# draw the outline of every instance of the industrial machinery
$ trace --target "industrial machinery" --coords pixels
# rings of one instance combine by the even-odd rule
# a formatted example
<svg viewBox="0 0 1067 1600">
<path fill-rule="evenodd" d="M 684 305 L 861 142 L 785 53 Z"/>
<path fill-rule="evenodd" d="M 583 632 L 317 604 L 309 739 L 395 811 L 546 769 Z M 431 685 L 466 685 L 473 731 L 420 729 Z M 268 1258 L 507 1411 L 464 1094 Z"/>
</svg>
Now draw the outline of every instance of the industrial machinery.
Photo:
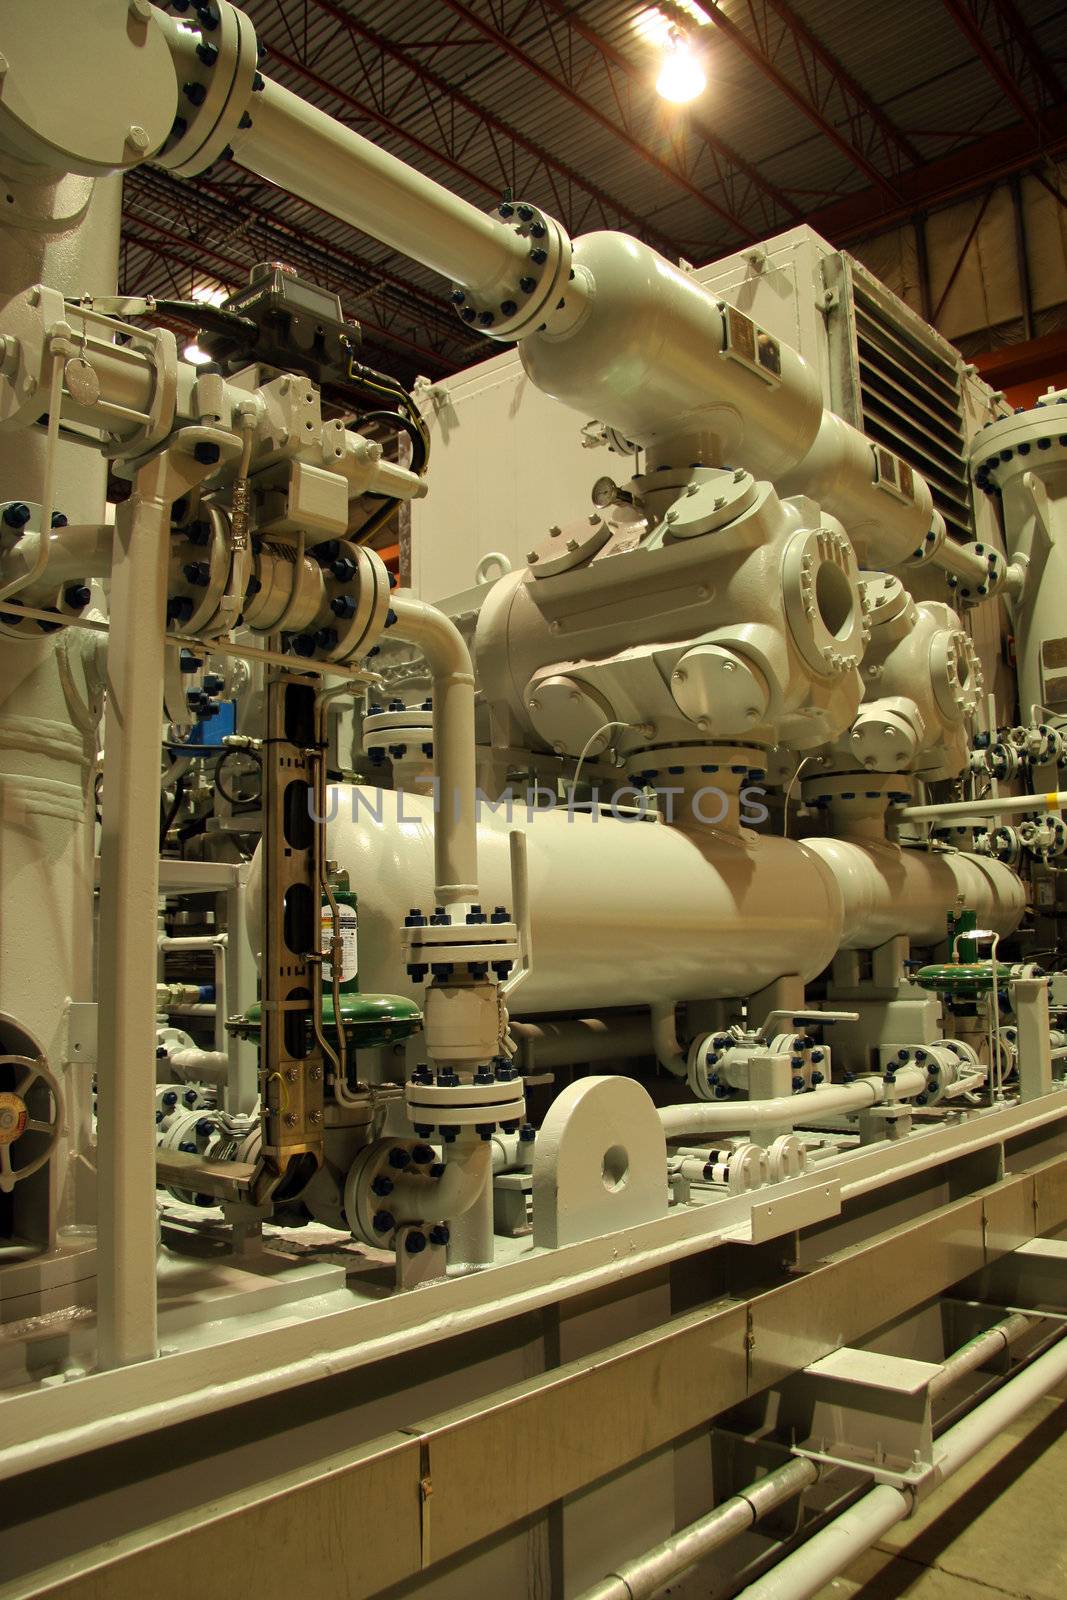
<svg viewBox="0 0 1067 1600">
<path fill-rule="evenodd" d="M 8 0 L 0 33 L 0 161 L 8 188 L 0 275 L 0 1295 L 5 1331 L 0 1416 L 4 1596 L 175 1596 L 327 1584 L 343 1595 L 510 1596 L 809 1595 L 1066 1373 L 1067 1039 L 1058 952 L 1035 933 L 1033 885 L 1051 883 L 1066 850 L 1067 640 L 1063 637 L 1067 392 L 1014 415 L 941 338 L 808 229 L 695 273 L 621 233 L 574 238 L 531 196 L 483 214 L 266 76 L 249 19 L 232 5 Z M 574 443 L 560 477 L 587 482 L 565 514 L 529 505 L 529 544 L 498 552 L 495 526 L 476 528 L 477 570 L 458 594 L 397 587 L 367 540 L 404 503 L 429 541 L 517 414 L 500 403 L 478 436 L 438 426 L 449 386 L 404 386 L 366 365 L 337 299 L 272 262 L 220 307 L 116 294 L 119 181 L 142 161 L 191 179 L 223 159 L 290 189 L 440 275 L 463 323 L 502 345 Z M 551 451 L 532 424 L 518 446 L 547 470 Z M 173 328 L 190 328 L 210 362 L 191 365 Z"/>
</svg>

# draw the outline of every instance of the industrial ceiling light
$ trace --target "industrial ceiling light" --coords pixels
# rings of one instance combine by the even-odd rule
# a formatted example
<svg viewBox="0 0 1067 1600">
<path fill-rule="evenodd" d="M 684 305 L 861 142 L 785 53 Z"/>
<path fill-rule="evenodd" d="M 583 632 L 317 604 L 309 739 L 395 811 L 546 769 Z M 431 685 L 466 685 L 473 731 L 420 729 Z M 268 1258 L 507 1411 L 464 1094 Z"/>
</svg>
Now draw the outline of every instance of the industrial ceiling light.
<svg viewBox="0 0 1067 1600">
<path fill-rule="evenodd" d="M 705 90 L 707 80 L 703 65 L 698 55 L 694 53 L 687 37 L 676 29 L 672 29 L 664 47 L 664 54 L 656 85 L 657 92 L 664 99 L 674 104 L 689 103 Z"/>
</svg>

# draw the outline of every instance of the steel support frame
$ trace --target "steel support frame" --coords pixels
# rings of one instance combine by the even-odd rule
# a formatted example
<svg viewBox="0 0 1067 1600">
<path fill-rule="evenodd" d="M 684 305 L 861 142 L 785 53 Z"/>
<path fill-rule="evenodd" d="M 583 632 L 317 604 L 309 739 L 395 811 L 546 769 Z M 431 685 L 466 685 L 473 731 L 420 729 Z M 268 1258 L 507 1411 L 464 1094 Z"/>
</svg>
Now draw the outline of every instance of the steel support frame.
<svg viewBox="0 0 1067 1600">
<path fill-rule="evenodd" d="M 1067 1153 L 1060 1153 L 858 1242 L 848 1234 L 796 1247 L 811 1263 L 805 1270 L 778 1270 L 774 1288 L 741 1293 L 742 1268 L 728 1299 L 713 1299 L 658 1326 L 424 1420 L 417 1417 L 376 1439 L 169 1518 L 46 1570 L 4 1591 L 6 1600 L 32 1594 L 57 1600 L 116 1600 L 148 1592 L 157 1600 L 181 1600 L 203 1576 L 204 1536 L 213 1533 L 213 1579 L 220 1594 L 232 1580 L 274 1590 L 310 1581 L 339 1583 L 351 1600 L 359 1600 L 495 1538 L 591 1484 L 692 1433 L 740 1402 L 773 1388 L 844 1345 L 855 1344 L 1067 1222 Z M 957 1181 L 986 1184 L 999 1165 L 985 1152 Z M 715 1292 L 715 1250 L 691 1263 L 699 1281 Z M 773 1259 L 753 1260 L 752 1281 L 767 1281 Z M 281 1514 L 295 1534 L 282 1541 L 269 1535 Z M 231 1574 L 218 1566 L 228 1550 L 237 1564 Z"/>
</svg>

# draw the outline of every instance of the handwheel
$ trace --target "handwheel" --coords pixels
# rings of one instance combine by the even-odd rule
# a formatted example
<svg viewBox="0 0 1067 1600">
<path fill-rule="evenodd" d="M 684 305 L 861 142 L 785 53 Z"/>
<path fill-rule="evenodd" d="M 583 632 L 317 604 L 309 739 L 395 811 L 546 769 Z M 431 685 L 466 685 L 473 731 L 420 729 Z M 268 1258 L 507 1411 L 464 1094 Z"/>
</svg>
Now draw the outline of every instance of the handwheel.
<svg viewBox="0 0 1067 1600">
<path fill-rule="evenodd" d="M 0 1091 L 0 1192 L 10 1193 L 17 1183 L 39 1170 L 49 1158 L 62 1126 L 62 1092 L 58 1081 L 42 1060 L 16 1054 L 0 1054 L 0 1080 L 13 1078 L 12 1086 Z M 26 1159 L 16 1162 L 16 1153 Z"/>
</svg>

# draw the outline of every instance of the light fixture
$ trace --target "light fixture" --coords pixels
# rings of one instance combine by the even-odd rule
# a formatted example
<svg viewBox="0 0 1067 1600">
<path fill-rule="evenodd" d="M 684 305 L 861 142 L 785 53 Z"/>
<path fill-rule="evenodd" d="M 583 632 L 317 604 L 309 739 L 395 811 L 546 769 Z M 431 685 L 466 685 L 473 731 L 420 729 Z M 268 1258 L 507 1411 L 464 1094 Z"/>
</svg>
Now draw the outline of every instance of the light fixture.
<svg viewBox="0 0 1067 1600">
<path fill-rule="evenodd" d="M 705 90 L 707 80 L 703 65 L 699 57 L 693 52 L 686 36 L 674 28 L 664 46 L 664 54 L 656 85 L 657 92 L 664 99 L 674 104 L 683 104 L 693 100 Z"/>
<path fill-rule="evenodd" d="M 219 307 L 228 297 L 228 291 L 222 286 L 206 284 L 197 284 L 190 290 L 190 299 L 206 305 Z M 208 364 L 214 359 L 209 353 L 201 349 L 192 339 L 183 349 L 183 358 L 195 366 Z"/>
</svg>

